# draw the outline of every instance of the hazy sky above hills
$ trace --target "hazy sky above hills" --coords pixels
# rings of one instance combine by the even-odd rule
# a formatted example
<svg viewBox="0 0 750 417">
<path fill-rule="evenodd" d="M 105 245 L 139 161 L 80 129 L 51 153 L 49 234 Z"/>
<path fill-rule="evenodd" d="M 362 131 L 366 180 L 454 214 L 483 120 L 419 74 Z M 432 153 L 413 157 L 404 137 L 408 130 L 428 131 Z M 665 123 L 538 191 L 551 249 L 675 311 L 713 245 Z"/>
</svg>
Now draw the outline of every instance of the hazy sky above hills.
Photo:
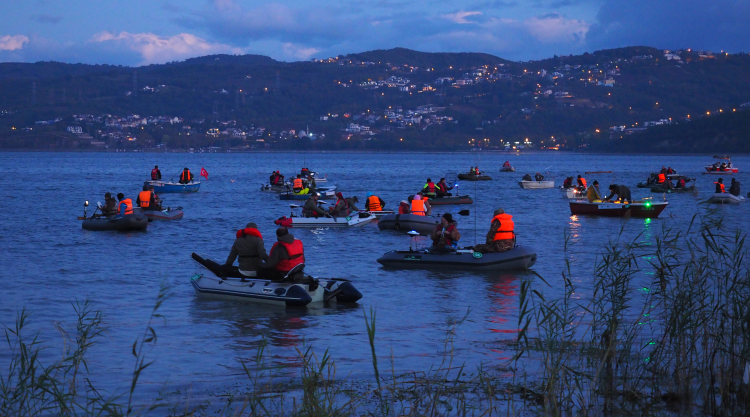
<svg viewBox="0 0 750 417">
<path fill-rule="evenodd" d="M 132 65 L 159 63 L 216 53 L 259 54 L 286 61 L 304 60 L 372 50 L 402 47 L 430 52 L 484 52 L 513 60 L 530 60 L 624 46 L 645 45 L 669 49 L 688 48 L 735 52 L 750 51 L 749 0 L 471 0 L 457 1 L 351 0 L 344 2 L 316 0 L 297 1 L 209 0 L 3 0 L 0 21 L 0 62 L 32 62 L 41 60 Z"/>
</svg>

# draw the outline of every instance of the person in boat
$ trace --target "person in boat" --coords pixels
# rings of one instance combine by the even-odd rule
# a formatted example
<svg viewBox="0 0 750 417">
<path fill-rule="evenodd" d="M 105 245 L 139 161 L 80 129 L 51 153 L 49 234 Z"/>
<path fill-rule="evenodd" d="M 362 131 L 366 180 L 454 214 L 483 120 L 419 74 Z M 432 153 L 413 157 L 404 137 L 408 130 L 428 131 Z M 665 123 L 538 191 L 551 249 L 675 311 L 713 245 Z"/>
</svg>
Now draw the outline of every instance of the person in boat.
<svg viewBox="0 0 750 417">
<path fill-rule="evenodd" d="M 332 217 L 325 210 L 318 205 L 319 195 L 316 193 L 312 193 L 309 198 L 304 205 L 302 209 L 302 214 L 306 217 Z"/>
<path fill-rule="evenodd" d="M 180 176 L 179 184 L 187 184 L 193 181 L 193 176 L 189 169 L 186 166 Z"/>
<path fill-rule="evenodd" d="M 457 245 L 460 238 L 460 234 L 457 228 L 457 224 L 453 219 L 452 214 L 446 212 L 441 218 L 440 223 L 437 224 L 431 236 L 433 243 L 433 249 L 444 250 L 449 248 L 454 250 L 457 249 Z"/>
<path fill-rule="evenodd" d="M 262 265 L 265 270 L 263 275 L 271 275 L 277 279 L 283 278 L 291 270 L 295 267 L 305 262 L 304 253 L 304 248 L 302 242 L 289 233 L 287 227 L 279 227 L 276 232 L 277 240 L 272 247 L 267 262 Z"/>
<path fill-rule="evenodd" d="M 513 249 L 515 245 L 514 223 L 511 215 L 506 214 L 502 208 L 495 210 L 493 219 L 491 221 L 490 229 L 486 236 L 486 244 L 478 244 L 474 246 L 474 251 L 482 253 L 498 253 L 507 251 Z"/>
<path fill-rule="evenodd" d="M 578 189 L 581 191 L 587 190 L 587 180 L 580 175 L 577 176 L 577 181 Z"/>
<path fill-rule="evenodd" d="M 453 186 L 449 186 L 446 182 L 446 178 L 441 178 L 439 182 L 437 183 L 436 196 L 439 197 L 452 196 L 452 193 L 448 192 L 454 188 Z"/>
<path fill-rule="evenodd" d="M 723 178 L 719 178 L 715 183 L 716 185 L 715 189 L 715 193 L 726 193 L 725 186 L 723 183 Z"/>
<path fill-rule="evenodd" d="M 535 181 L 544 181 L 544 176 L 538 172 L 535 175 Z"/>
<path fill-rule="evenodd" d="M 740 190 L 740 182 L 738 181 L 734 178 L 732 178 L 729 190 L 729 193 L 735 196 L 740 196 L 741 191 Z"/>
<path fill-rule="evenodd" d="M 302 177 L 308 177 L 306 176 L 311 175 L 311 172 L 308 168 L 304 167 L 301 169 L 301 173 L 300 173 Z"/>
<path fill-rule="evenodd" d="M 278 185 L 279 179 L 278 171 L 273 171 L 271 175 L 269 177 L 269 184 L 273 186 L 274 185 Z"/>
<path fill-rule="evenodd" d="M 666 173 L 660 172 L 657 177 L 657 184 L 664 184 L 667 179 Z"/>
<path fill-rule="evenodd" d="M 365 210 L 370 212 L 377 211 L 382 211 L 385 206 L 385 202 L 379 197 L 372 194 L 368 192 L 367 197 L 365 204 Z"/>
<path fill-rule="evenodd" d="M 674 170 L 670 167 L 668 167 L 667 170 L 667 175 L 672 175 L 676 174 L 676 171 Z"/>
<path fill-rule="evenodd" d="M 533 181 L 533 180 L 530 174 L 525 174 L 523 178 L 522 177 L 522 181 Z"/>
<path fill-rule="evenodd" d="M 599 184 L 597 180 L 594 180 L 591 186 L 590 185 L 586 191 L 587 195 L 587 199 L 589 202 L 600 201 L 601 201 L 601 195 L 599 189 Z"/>
<path fill-rule="evenodd" d="M 151 192 L 153 201 L 155 205 L 153 209 L 154 210 L 160 211 L 162 210 L 162 206 L 161 205 L 162 201 L 155 192 L 154 190 L 154 186 L 153 185 L 149 185 L 149 191 Z"/>
<path fill-rule="evenodd" d="M 469 174 L 470 175 L 476 175 L 476 171 L 474 167 L 470 167 Z"/>
<path fill-rule="evenodd" d="M 719 171 L 725 171 L 727 170 L 727 166 L 726 163 L 722 162 L 719 168 Z"/>
<path fill-rule="evenodd" d="M 331 215 L 335 217 L 345 217 L 349 215 L 351 211 L 350 206 L 348 200 L 344 198 L 341 192 L 336 193 L 337 200 L 335 204 L 331 209 Z"/>
<path fill-rule="evenodd" d="M 425 196 L 432 197 L 436 197 L 437 195 L 437 185 L 430 179 L 432 178 L 427 178 L 427 182 L 426 183 L 423 187 L 422 192 Z"/>
<path fill-rule="evenodd" d="M 317 189 L 317 185 L 315 180 L 313 176 L 311 175 L 307 175 L 307 180 L 304 185 L 308 188 L 313 191 Z"/>
<path fill-rule="evenodd" d="M 481 175 L 481 171 L 478 168 L 478 166 L 474 168 L 475 174 L 475 175 L 479 176 Z"/>
<path fill-rule="evenodd" d="M 676 181 L 675 188 L 678 189 L 682 189 L 686 188 L 686 186 L 685 179 L 681 177 Z"/>
<path fill-rule="evenodd" d="M 609 187 L 610 193 L 603 201 L 611 201 L 614 196 L 617 195 L 619 201 L 624 201 L 628 202 L 632 201 L 631 193 L 628 187 L 624 185 L 611 184 Z"/>
<path fill-rule="evenodd" d="M 158 167 L 158 165 L 155 165 L 154 169 L 152 169 L 151 174 L 151 180 L 161 180 L 162 176 L 160 171 Z"/>
<path fill-rule="evenodd" d="M 503 167 L 506 168 L 510 167 L 511 166 L 509 161 L 506 161 L 503 163 Z"/>
<path fill-rule="evenodd" d="M 118 210 L 117 203 L 117 199 L 113 198 L 110 192 L 106 192 L 105 195 L 105 201 L 104 205 L 101 209 L 103 216 L 112 216 L 117 214 Z"/>
<path fill-rule="evenodd" d="M 572 182 L 573 184 L 573 178 L 574 177 L 570 176 L 566 178 L 563 183 L 563 188 L 565 189 L 569 189 L 573 187 Z"/>
<path fill-rule="evenodd" d="M 303 190 L 305 189 L 303 181 L 300 174 L 297 174 L 295 179 L 293 180 L 292 187 L 294 193 L 297 194 L 303 194 Z"/>
<path fill-rule="evenodd" d="M 144 185 L 141 192 L 138 194 L 136 202 L 137 206 L 143 209 L 154 210 L 157 205 L 155 199 L 155 194 L 150 191 L 148 185 Z"/>
<path fill-rule="evenodd" d="M 651 173 L 649 177 L 646 182 L 647 185 L 652 185 L 656 183 L 658 179 L 658 174 L 656 173 Z"/>
<path fill-rule="evenodd" d="M 423 216 L 427 216 L 431 214 L 431 206 L 429 203 L 429 198 L 425 196 L 420 193 L 409 197 L 410 209 L 410 214 L 418 215 Z"/>
<path fill-rule="evenodd" d="M 350 213 L 360 211 L 358 207 L 354 204 L 359 202 L 358 197 L 354 196 L 353 197 L 347 198 L 345 199 L 350 209 Z"/>
<path fill-rule="evenodd" d="M 410 205 L 409 201 L 403 200 L 399 203 L 398 215 L 399 214 L 409 214 L 411 213 L 410 209 Z"/>
<path fill-rule="evenodd" d="M 659 173 L 662 174 L 667 174 L 667 168 L 664 166 L 663 166 Z"/>
<path fill-rule="evenodd" d="M 258 231 L 256 223 L 250 221 L 243 230 L 241 229 L 236 232 L 236 239 L 233 244 L 228 257 L 225 263 L 225 267 L 231 267 L 237 258 L 239 266 L 238 269 L 241 274 L 248 277 L 257 277 L 257 272 L 261 267 L 263 261 L 268 261 L 269 257 L 264 246 L 262 234 Z"/>
<path fill-rule="evenodd" d="M 125 198 L 124 193 L 117 193 L 117 197 L 119 201 L 117 214 L 121 216 L 130 215 L 134 213 L 132 201 L 130 198 Z"/>
</svg>

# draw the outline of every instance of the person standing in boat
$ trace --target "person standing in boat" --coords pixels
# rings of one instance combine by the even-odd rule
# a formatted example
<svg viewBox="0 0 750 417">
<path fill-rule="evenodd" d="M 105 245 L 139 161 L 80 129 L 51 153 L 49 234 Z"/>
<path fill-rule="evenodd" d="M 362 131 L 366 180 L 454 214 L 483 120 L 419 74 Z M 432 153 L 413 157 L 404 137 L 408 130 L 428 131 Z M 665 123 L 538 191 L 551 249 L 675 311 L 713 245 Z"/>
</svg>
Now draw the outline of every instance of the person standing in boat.
<svg viewBox="0 0 750 417">
<path fill-rule="evenodd" d="M 599 184 L 597 180 L 594 180 L 592 184 L 587 190 L 587 199 L 589 202 L 593 202 L 597 200 L 601 202 L 601 195 L 599 189 Z"/>
<path fill-rule="evenodd" d="M 157 164 L 151 172 L 151 180 L 161 180 L 162 176 L 160 171 L 158 167 L 158 165 Z"/>
<path fill-rule="evenodd" d="M 435 229 L 432 234 L 431 237 L 433 241 L 433 247 L 439 250 L 445 250 L 446 248 L 457 249 L 457 244 L 460 238 L 460 234 L 457 228 L 457 224 L 453 219 L 451 213 L 445 213 L 441 218 L 440 223 L 436 225 Z"/>
<path fill-rule="evenodd" d="M 632 201 L 631 193 L 628 187 L 624 185 L 611 184 L 609 187 L 610 193 L 604 200 L 609 202 L 616 194 L 620 202 L 624 201 L 628 202 Z"/>
<path fill-rule="evenodd" d="M 134 214 L 132 200 L 129 198 L 126 199 L 123 193 L 117 193 L 117 197 L 119 201 L 118 210 L 117 214 L 122 216 Z"/>
<path fill-rule="evenodd" d="M 179 184 L 187 184 L 193 181 L 193 176 L 189 169 L 186 166 L 180 176 Z"/>
<path fill-rule="evenodd" d="M 385 202 L 379 197 L 372 194 L 368 192 L 367 197 L 365 204 L 365 210 L 370 212 L 377 211 L 382 211 L 385 206 Z"/>
<path fill-rule="evenodd" d="M 715 183 L 716 185 L 715 189 L 715 193 L 726 193 L 725 186 L 723 183 L 723 178 L 719 178 Z"/>
<path fill-rule="evenodd" d="M 738 181 L 734 178 L 732 178 L 729 190 L 729 193 L 735 196 L 740 196 L 741 191 L 740 190 L 740 182 Z"/>
<path fill-rule="evenodd" d="M 315 217 L 313 218 L 330 216 L 325 210 L 318 205 L 319 195 L 316 193 L 312 193 L 309 199 L 307 200 L 302 209 L 302 212 L 305 217 Z"/>
<path fill-rule="evenodd" d="M 514 223 L 511 215 L 506 214 L 501 207 L 494 211 L 494 216 L 492 220 L 490 229 L 486 236 L 486 244 L 478 244 L 474 246 L 474 251 L 482 253 L 498 253 L 510 250 L 515 247 L 515 242 Z"/>
<path fill-rule="evenodd" d="M 270 272 L 278 278 L 282 278 L 287 275 L 290 270 L 299 265 L 305 263 L 304 252 L 304 248 L 302 242 L 289 233 L 287 227 L 279 227 L 276 232 L 277 238 L 277 242 L 272 246 L 268 260 L 262 267 Z"/>
<path fill-rule="evenodd" d="M 545 177 L 539 172 L 538 171 L 535 175 L 535 181 L 539 181 L 537 182 L 544 181 Z"/>
<path fill-rule="evenodd" d="M 243 230 L 241 229 L 236 232 L 236 239 L 232 246 L 230 253 L 225 263 L 225 267 L 231 267 L 238 258 L 239 270 L 242 275 L 248 277 L 257 277 L 257 272 L 260 268 L 263 261 L 267 261 L 269 257 L 264 246 L 262 234 L 258 231 L 256 223 L 250 221 Z"/>
<path fill-rule="evenodd" d="M 422 190 L 425 196 L 432 197 L 436 197 L 437 189 L 436 183 L 432 182 L 431 178 L 427 178 L 427 181 Z"/>
<path fill-rule="evenodd" d="M 451 196 L 452 195 L 449 191 L 453 189 L 453 187 L 448 185 L 445 178 L 441 178 L 437 185 L 436 195 L 439 197 Z"/>
</svg>

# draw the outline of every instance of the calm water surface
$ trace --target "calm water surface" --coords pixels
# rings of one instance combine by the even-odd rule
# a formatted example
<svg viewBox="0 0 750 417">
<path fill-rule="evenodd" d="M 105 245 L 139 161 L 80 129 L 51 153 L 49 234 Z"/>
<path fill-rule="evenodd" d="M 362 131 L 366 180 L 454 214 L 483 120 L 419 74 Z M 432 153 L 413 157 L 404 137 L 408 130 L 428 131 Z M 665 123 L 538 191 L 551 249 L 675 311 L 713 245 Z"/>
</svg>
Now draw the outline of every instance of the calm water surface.
<svg viewBox="0 0 750 417">
<path fill-rule="evenodd" d="M 195 392 L 217 392 L 244 381 L 238 359 L 251 361 L 261 338 L 267 337 L 273 357 L 279 363 L 296 364 L 296 349 L 306 343 L 320 353 L 329 348 L 340 375 L 370 379 L 372 366 L 362 307 L 377 311 L 377 350 L 387 368 L 392 348 L 396 371 L 425 370 L 441 360 L 449 320 L 471 313 L 457 331 L 455 360 L 473 367 L 483 362 L 494 366 L 511 355 L 497 343 L 515 339 L 520 280 L 529 273 L 476 274 L 460 272 L 383 270 L 375 260 L 384 252 L 409 247 L 407 236 L 377 229 L 375 224 L 347 230 L 292 230 L 306 245 L 307 271 L 314 275 L 351 278 L 364 297 L 358 305 L 292 309 L 197 298 L 188 279 L 197 269 L 189 256 L 194 250 L 221 262 L 225 261 L 237 230 L 251 220 L 258 224 L 269 248 L 275 239 L 273 219 L 289 214 L 288 202 L 279 201 L 277 195 L 258 191 L 272 170 L 279 169 L 288 176 L 304 165 L 326 175 L 346 196 L 357 195 L 362 202 L 369 191 L 383 197 L 389 208 L 420 188 L 428 175 L 436 181 L 448 171 L 464 171 L 474 164 L 494 177 L 493 181 L 459 184 L 460 191 L 474 197 L 473 206 L 449 206 L 436 211 L 471 209 L 471 215 L 458 217 L 463 246 L 483 241 L 494 209 L 500 206 L 514 216 L 519 243 L 536 248 L 539 260 L 533 269 L 552 285 L 535 284 L 551 298 L 562 294 L 561 270 L 568 258 L 581 299 L 589 297 L 596 254 L 619 233 L 623 220 L 573 216 L 557 190 L 521 190 L 516 183 L 525 172 L 550 171 L 559 186 L 566 175 L 610 169 L 614 174 L 587 175 L 605 185 L 613 181 L 630 186 L 635 198 L 650 195 L 634 185 L 665 164 L 696 178 L 702 195 L 672 195 L 662 218 L 650 221 L 633 219 L 625 224 L 625 237 L 651 242 L 662 226 L 685 227 L 693 215 L 707 210 L 697 203 L 712 192 L 714 178 L 699 175 L 711 156 L 611 156 L 552 153 L 517 155 L 489 154 L 414 154 L 314 153 L 306 154 L 0 153 L 0 186 L 4 215 L 0 219 L 0 283 L 0 322 L 12 326 L 18 311 L 25 306 L 32 314 L 32 326 L 53 348 L 46 353 L 54 357 L 61 342 L 54 323 L 70 328 L 76 323 L 71 301 L 90 297 L 104 313 L 108 332 L 91 351 L 89 359 L 94 385 L 112 392 L 126 392 L 133 367 L 132 343 L 143 331 L 162 281 L 169 285 L 171 296 L 160 311 L 168 321 L 156 325 L 159 341 L 147 356 L 156 361 L 142 378 L 141 395 L 152 398 L 165 381 L 174 388 L 190 388 Z M 181 221 L 151 223 L 145 234 L 82 231 L 78 220 L 84 200 L 103 201 L 104 192 L 122 192 L 134 199 L 156 163 L 167 179 L 187 165 L 196 175 L 203 166 L 211 174 L 198 193 L 188 195 L 164 194 L 165 204 L 184 207 L 185 217 Z M 748 203 L 720 208 L 730 224 L 748 230 Z M 736 177 L 749 186 L 750 157 L 737 157 L 732 161 L 744 171 Z M 6 370 L 10 349 L 0 345 L 0 369 Z M 518 168 L 516 173 L 497 172 L 505 159 Z M 565 231 L 571 234 L 574 245 L 564 252 Z"/>
</svg>

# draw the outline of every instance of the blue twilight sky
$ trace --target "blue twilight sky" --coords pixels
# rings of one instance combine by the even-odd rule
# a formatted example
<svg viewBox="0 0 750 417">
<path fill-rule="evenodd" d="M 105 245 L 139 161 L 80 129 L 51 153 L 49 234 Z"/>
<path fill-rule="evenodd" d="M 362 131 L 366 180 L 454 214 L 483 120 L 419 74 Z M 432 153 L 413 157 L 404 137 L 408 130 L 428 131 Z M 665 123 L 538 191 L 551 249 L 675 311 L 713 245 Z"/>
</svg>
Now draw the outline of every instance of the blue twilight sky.
<svg viewBox="0 0 750 417">
<path fill-rule="evenodd" d="M 528 60 L 622 46 L 645 45 L 669 49 L 688 48 L 735 52 L 750 51 L 750 0 L 456 0 L 350 0 L 341 2 L 326 0 L 125 0 L 0 0 L 0 62 L 31 62 L 43 60 L 108 64 L 139 65 L 164 62 L 217 53 L 260 54 L 284 61 L 304 60 L 375 49 L 402 47 L 431 52 L 484 52 L 514 60 Z"/>
</svg>

